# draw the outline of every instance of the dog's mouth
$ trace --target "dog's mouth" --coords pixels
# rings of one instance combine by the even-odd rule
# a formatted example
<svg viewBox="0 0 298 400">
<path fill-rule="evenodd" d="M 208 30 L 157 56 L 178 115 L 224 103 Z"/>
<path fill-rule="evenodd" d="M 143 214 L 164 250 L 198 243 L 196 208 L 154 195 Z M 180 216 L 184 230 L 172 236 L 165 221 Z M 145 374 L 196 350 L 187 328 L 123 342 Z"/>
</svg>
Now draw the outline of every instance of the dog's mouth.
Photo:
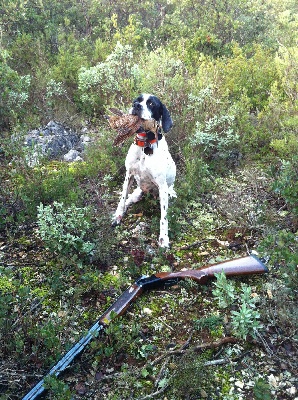
<svg viewBox="0 0 298 400">
<path fill-rule="evenodd" d="M 142 119 L 147 120 L 153 119 L 152 118 L 152 117 L 151 113 L 147 112 L 146 112 L 142 109 L 135 109 L 133 108 L 131 112 L 131 114 L 135 115 Z"/>
<path fill-rule="evenodd" d="M 141 118 L 142 118 L 142 110 L 137 110 L 139 109 L 132 108 L 131 113 L 133 115 L 135 115 Z"/>
</svg>

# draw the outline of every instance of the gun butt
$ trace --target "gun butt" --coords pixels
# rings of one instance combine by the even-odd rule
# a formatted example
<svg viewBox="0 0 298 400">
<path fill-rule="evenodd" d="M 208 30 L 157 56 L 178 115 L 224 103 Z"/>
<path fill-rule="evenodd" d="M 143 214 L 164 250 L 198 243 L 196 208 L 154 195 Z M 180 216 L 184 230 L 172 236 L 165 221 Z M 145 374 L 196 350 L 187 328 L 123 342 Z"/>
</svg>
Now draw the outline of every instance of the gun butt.
<svg viewBox="0 0 298 400">
<path fill-rule="evenodd" d="M 239 258 L 212 265 L 203 268 L 205 273 L 210 277 L 217 273 L 224 272 L 228 276 L 233 275 L 231 276 L 243 275 L 260 274 L 267 273 L 268 269 L 264 263 L 260 259 L 254 255 L 250 255 L 248 256 Z"/>
</svg>

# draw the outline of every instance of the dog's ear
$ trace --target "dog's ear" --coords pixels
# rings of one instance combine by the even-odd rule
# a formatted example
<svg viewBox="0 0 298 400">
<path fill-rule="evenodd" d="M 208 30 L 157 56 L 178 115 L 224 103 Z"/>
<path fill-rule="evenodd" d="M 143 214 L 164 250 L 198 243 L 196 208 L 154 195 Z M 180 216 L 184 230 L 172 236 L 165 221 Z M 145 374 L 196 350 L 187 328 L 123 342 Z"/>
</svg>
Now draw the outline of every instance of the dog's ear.
<svg viewBox="0 0 298 400">
<path fill-rule="evenodd" d="M 164 132 L 166 133 L 172 128 L 173 124 L 173 122 L 169 112 L 167 108 L 162 104 L 161 103 L 162 111 L 162 127 Z"/>
</svg>

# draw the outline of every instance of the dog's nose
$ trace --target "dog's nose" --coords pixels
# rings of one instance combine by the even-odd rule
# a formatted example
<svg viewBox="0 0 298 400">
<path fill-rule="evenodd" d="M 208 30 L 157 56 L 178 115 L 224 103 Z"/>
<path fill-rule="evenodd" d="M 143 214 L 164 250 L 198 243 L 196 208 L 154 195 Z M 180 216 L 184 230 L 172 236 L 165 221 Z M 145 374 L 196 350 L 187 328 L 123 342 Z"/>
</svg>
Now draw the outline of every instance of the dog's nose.
<svg viewBox="0 0 298 400">
<path fill-rule="evenodd" d="M 140 103 L 139 102 L 135 102 L 133 105 L 133 106 L 136 110 L 140 110 L 142 107 Z"/>
</svg>

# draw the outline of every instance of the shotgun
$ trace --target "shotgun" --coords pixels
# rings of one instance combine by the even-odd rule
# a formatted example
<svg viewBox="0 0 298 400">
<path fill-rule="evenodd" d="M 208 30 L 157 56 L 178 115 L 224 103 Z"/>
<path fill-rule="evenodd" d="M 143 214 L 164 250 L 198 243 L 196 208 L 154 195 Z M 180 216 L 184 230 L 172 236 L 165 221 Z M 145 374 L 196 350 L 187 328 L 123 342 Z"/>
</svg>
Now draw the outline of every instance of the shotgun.
<svg viewBox="0 0 298 400">
<path fill-rule="evenodd" d="M 115 318 L 124 314 L 127 309 L 144 291 L 154 289 L 168 287 L 177 284 L 180 280 L 187 279 L 192 279 L 201 284 L 205 284 L 209 279 L 213 278 L 216 273 L 224 272 L 228 276 L 235 276 L 268 273 L 267 267 L 256 257 L 252 255 L 207 266 L 197 269 L 174 272 L 163 272 L 157 273 L 151 276 L 143 276 L 136 280 L 134 284 L 121 294 L 119 298 L 105 311 L 94 325 L 89 329 L 88 333 L 77 342 L 74 347 L 67 352 L 39 383 L 34 386 L 31 390 L 22 400 L 33 400 L 45 390 L 44 384 L 47 377 L 54 376 L 58 376 L 71 362 L 77 355 L 81 353 L 88 343 Z"/>
</svg>

